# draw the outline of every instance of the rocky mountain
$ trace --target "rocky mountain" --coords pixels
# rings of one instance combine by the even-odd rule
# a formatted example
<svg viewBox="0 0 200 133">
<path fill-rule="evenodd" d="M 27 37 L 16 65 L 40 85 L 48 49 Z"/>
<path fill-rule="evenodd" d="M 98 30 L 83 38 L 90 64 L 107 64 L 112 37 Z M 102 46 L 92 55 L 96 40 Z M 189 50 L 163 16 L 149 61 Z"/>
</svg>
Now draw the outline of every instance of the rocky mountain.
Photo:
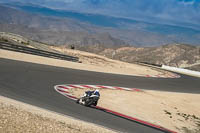
<svg viewBox="0 0 200 133">
<path fill-rule="evenodd" d="M 98 33 L 94 30 L 98 27 L 96 27 L 89 24 L 77 21 L 72 19 L 55 17 L 46 16 L 30 13 L 4 6 L 0 6 L 0 32 L 9 32 L 19 34 L 29 38 L 30 39 L 54 45 L 63 45 L 68 44 L 68 45 L 72 44 L 79 45 L 92 45 L 90 44 L 98 45 L 102 45 L 106 47 L 117 46 L 128 44 L 123 41 L 119 39 L 115 38 L 108 33 L 103 31 Z M 90 32 L 92 30 L 95 32 Z"/>
<path fill-rule="evenodd" d="M 133 62 L 137 61 L 142 62 L 146 62 L 154 64 L 163 64 L 171 66 L 180 67 L 185 67 L 188 65 L 194 64 L 200 61 L 200 48 L 195 46 L 183 44 L 167 44 L 169 45 L 165 45 L 157 47 L 153 47 L 135 48 L 127 48 L 129 47 L 120 48 L 114 51 L 114 55 L 108 55 L 113 52 L 107 52 L 110 50 L 105 50 L 100 53 L 100 54 L 109 56 L 115 58 L 113 59 L 117 59 L 129 62 Z"/>
<path fill-rule="evenodd" d="M 152 1 L 146 0 L 41 0 L 5 0 L 1 0 L 0 3 L 15 3 L 15 5 L 20 2 L 20 3 L 40 5 L 41 6 L 56 9 L 69 10 L 78 12 L 94 14 L 98 14 L 114 16 L 126 18 L 130 18 L 136 20 L 143 20 L 147 22 L 150 22 L 162 24 L 168 24 L 177 25 L 185 27 L 190 27 L 194 29 L 200 29 L 199 21 L 200 5 L 200 1 L 198 0 L 161 0 L 163 1 L 157 0 L 150 0 Z"/>
<path fill-rule="evenodd" d="M 90 52 L 94 52 L 101 55 L 114 59 L 132 63 L 139 62 L 143 62 L 153 64 L 161 64 L 178 67 L 187 67 L 192 66 L 190 68 L 194 70 L 198 70 L 198 65 L 196 67 L 191 64 L 198 64 L 200 63 L 200 49 L 199 47 L 185 44 L 168 44 L 166 45 L 154 47 L 142 47 L 144 48 L 138 47 L 122 47 L 114 49 L 110 48 L 101 48 L 101 51 L 96 51 L 94 47 L 94 46 L 81 47 L 77 47 L 77 49 Z"/>
<path fill-rule="evenodd" d="M 161 64 L 178 67 L 182 67 L 193 70 L 198 71 L 200 71 L 200 47 L 198 46 L 194 46 L 186 44 L 170 44 L 161 46 L 153 47 L 135 47 L 127 45 L 117 45 L 119 46 L 114 45 L 115 43 L 112 45 L 105 45 L 96 43 L 96 44 L 92 43 L 94 44 L 83 45 L 79 44 L 74 45 L 74 49 L 85 51 L 92 53 L 95 53 L 100 55 L 107 56 L 106 57 L 131 63 L 141 63 L 154 64 L 161 65 Z M 0 36 L 0 40 L 18 44 L 18 43 L 22 43 L 18 45 L 24 44 L 22 45 L 27 44 L 33 47 L 38 48 L 43 50 L 52 51 L 52 48 L 58 49 L 57 48 L 57 47 L 63 49 L 67 48 L 68 49 L 72 48 L 72 45 L 69 44 L 65 45 L 61 45 L 52 47 L 47 44 L 39 43 L 41 42 L 36 42 L 15 34 L 5 33 L 1 33 Z M 103 36 L 101 37 L 106 39 L 110 35 L 106 36 L 102 35 Z"/>
<path fill-rule="evenodd" d="M 41 30 L 44 30 L 60 32 L 66 31 L 69 32 L 85 32 L 90 34 L 109 33 L 113 38 L 117 38 L 131 45 L 140 46 L 154 46 L 166 44 L 171 43 L 186 43 L 190 44 L 199 45 L 200 39 L 200 30 L 197 28 L 196 30 L 192 25 L 186 27 L 174 25 L 153 23 L 131 19 L 96 14 L 75 12 L 74 11 L 53 9 L 31 4 L 15 3 L 8 3 L 3 5 L 11 8 L 15 8 L 12 10 L 17 10 L 21 12 L 21 14 L 32 14 L 33 18 L 26 15 L 23 17 L 16 17 L 21 19 L 19 20 L 15 19 L 11 22 L 20 22 L 19 24 L 23 24 L 22 22 L 25 22 L 25 25 L 31 28 L 37 28 Z M 18 16 L 12 11 L 11 14 L 7 14 L 7 16 L 13 18 L 13 16 Z M 2 15 L 6 12 L 2 10 L 1 18 L 6 17 Z M 62 37 L 57 39 L 62 41 Z M 53 43 L 56 42 L 54 38 Z M 6 22 L 9 23 L 10 21 Z"/>
<path fill-rule="evenodd" d="M 157 64 L 164 64 L 179 67 L 185 67 L 200 63 L 200 47 L 185 44 L 196 44 L 196 45 L 200 44 L 200 31 L 195 29 L 176 26 L 150 23 L 139 21 L 102 15 L 94 14 L 76 13 L 78 12 L 67 11 L 51 9 L 33 5 L 26 5 L 16 4 L 12 5 L 8 4 L 4 4 L 0 6 L 0 32 L 9 32 L 18 34 L 30 39 L 52 45 L 62 45 L 62 47 L 69 47 L 73 44 L 77 50 L 78 49 L 106 56 L 111 58 L 128 62 L 145 62 Z M 154 45 L 168 44 L 169 45 L 156 46 Z M 183 43 L 177 43 L 179 42 L 185 42 Z M 146 45 L 150 46 L 152 47 L 147 47 Z"/>
</svg>

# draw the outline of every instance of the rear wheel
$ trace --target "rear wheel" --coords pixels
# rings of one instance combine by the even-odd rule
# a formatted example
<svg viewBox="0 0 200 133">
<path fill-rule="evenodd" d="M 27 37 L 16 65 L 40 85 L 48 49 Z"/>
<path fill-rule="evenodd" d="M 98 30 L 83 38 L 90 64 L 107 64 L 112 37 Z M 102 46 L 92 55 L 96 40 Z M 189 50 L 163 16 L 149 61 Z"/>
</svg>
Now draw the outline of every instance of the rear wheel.
<svg viewBox="0 0 200 133">
<path fill-rule="evenodd" d="M 93 105 L 96 106 L 97 104 L 97 100 L 96 103 L 95 101 Z"/>
</svg>

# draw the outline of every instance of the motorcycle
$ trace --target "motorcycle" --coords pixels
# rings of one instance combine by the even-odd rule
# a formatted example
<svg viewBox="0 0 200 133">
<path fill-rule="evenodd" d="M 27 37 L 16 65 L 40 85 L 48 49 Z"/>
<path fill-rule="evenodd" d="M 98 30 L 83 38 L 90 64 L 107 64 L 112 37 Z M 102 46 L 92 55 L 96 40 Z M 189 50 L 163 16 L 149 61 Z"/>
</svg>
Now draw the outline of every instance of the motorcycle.
<svg viewBox="0 0 200 133">
<path fill-rule="evenodd" d="M 99 96 L 93 95 L 91 96 L 84 96 L 80 98 L 76 101 L 76 103 L 81 104 L 88 107 L 94 105 L 92 106 L 96 106 L 99 99 Z"/>
</svg>

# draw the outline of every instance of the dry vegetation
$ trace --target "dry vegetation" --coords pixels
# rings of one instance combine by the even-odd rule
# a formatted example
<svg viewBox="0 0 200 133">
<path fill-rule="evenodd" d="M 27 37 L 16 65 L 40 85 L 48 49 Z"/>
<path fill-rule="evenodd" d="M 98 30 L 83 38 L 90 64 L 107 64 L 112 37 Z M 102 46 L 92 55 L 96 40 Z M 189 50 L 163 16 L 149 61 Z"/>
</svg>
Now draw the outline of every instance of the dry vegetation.
<svg viewBox="0 0 200 133">
<path fill-rule="evenodd" d="M 188 69 L 195 71 L 199 71 L 200 73 L 200 64 L 195 64 L 197 65 L 190 66 L 185 68 Z"/>
<path fill-rule="evenodd" d="M 152 63 L 157 64 L 162 64 L 179 67 L 185 67 L 189 65 L 197 63 L 200 59 L 200 50 L 198 47 L 190 45 L 182 44 L 168 44 L 170 45 L 165 45 L 157 47 L 136 48 L 124 47 L 126 48 L 121 48 L 112 51 L 116 53 L 115 56 L 112 58 L 124 61 L 129 62 L 139 61 Z M 105 50 L 98 54 L 106 55 L 107 57 L 111 57 L 111 51 L 109 51 Z"/>
<path fill-rule="evenodd" d="M 200 49 L 199 47 L 185 44 L 169 44 L 167 45 L 160 46 L 154 47 L 139 47 L 139 48 L 131 46 L 122 46 L 119 48 L 112 48 L 101 47 L 98 52 L 95 47 L 92 45 L 86 45 L 81 47 L 77 46 L 76 48 L 79 50 L 90 52 L 105 56 L 113 59 L 131 63 L 140 62 L 146 62 L 154 64 L 161 64 L 178 67 L 186 67 L 200 62 Z"/>
</svg>

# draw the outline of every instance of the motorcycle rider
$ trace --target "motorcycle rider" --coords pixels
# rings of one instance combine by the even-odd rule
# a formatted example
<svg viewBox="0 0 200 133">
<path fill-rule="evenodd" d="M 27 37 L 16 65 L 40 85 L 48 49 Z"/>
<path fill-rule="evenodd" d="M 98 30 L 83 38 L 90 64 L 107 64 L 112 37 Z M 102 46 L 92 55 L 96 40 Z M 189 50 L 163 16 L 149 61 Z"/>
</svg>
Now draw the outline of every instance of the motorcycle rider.
<svg viewBox="0 0 200 133">
<path fill-rule="evenodd" d="M 82 97 L 98 97 L 98 100 L 100 98 L 100 94 L 98 89 L 94 90 L 96 91 L 86 91 Z M 80 102 L 83 104 L 84 101 L 81 100 Z M 98 101 L 97 99 L 97 102 L 95 103 L 97 106 Z"/>
<path fill-rule="evenodd" d="M 98 89 L 94 90 L 96 91 L 86 91 L 84 95 L 85 96 L 89 96 L 89 97 L 93 95 L 94 96 L 100 97 L 100 94 Z"/>
</svg>

